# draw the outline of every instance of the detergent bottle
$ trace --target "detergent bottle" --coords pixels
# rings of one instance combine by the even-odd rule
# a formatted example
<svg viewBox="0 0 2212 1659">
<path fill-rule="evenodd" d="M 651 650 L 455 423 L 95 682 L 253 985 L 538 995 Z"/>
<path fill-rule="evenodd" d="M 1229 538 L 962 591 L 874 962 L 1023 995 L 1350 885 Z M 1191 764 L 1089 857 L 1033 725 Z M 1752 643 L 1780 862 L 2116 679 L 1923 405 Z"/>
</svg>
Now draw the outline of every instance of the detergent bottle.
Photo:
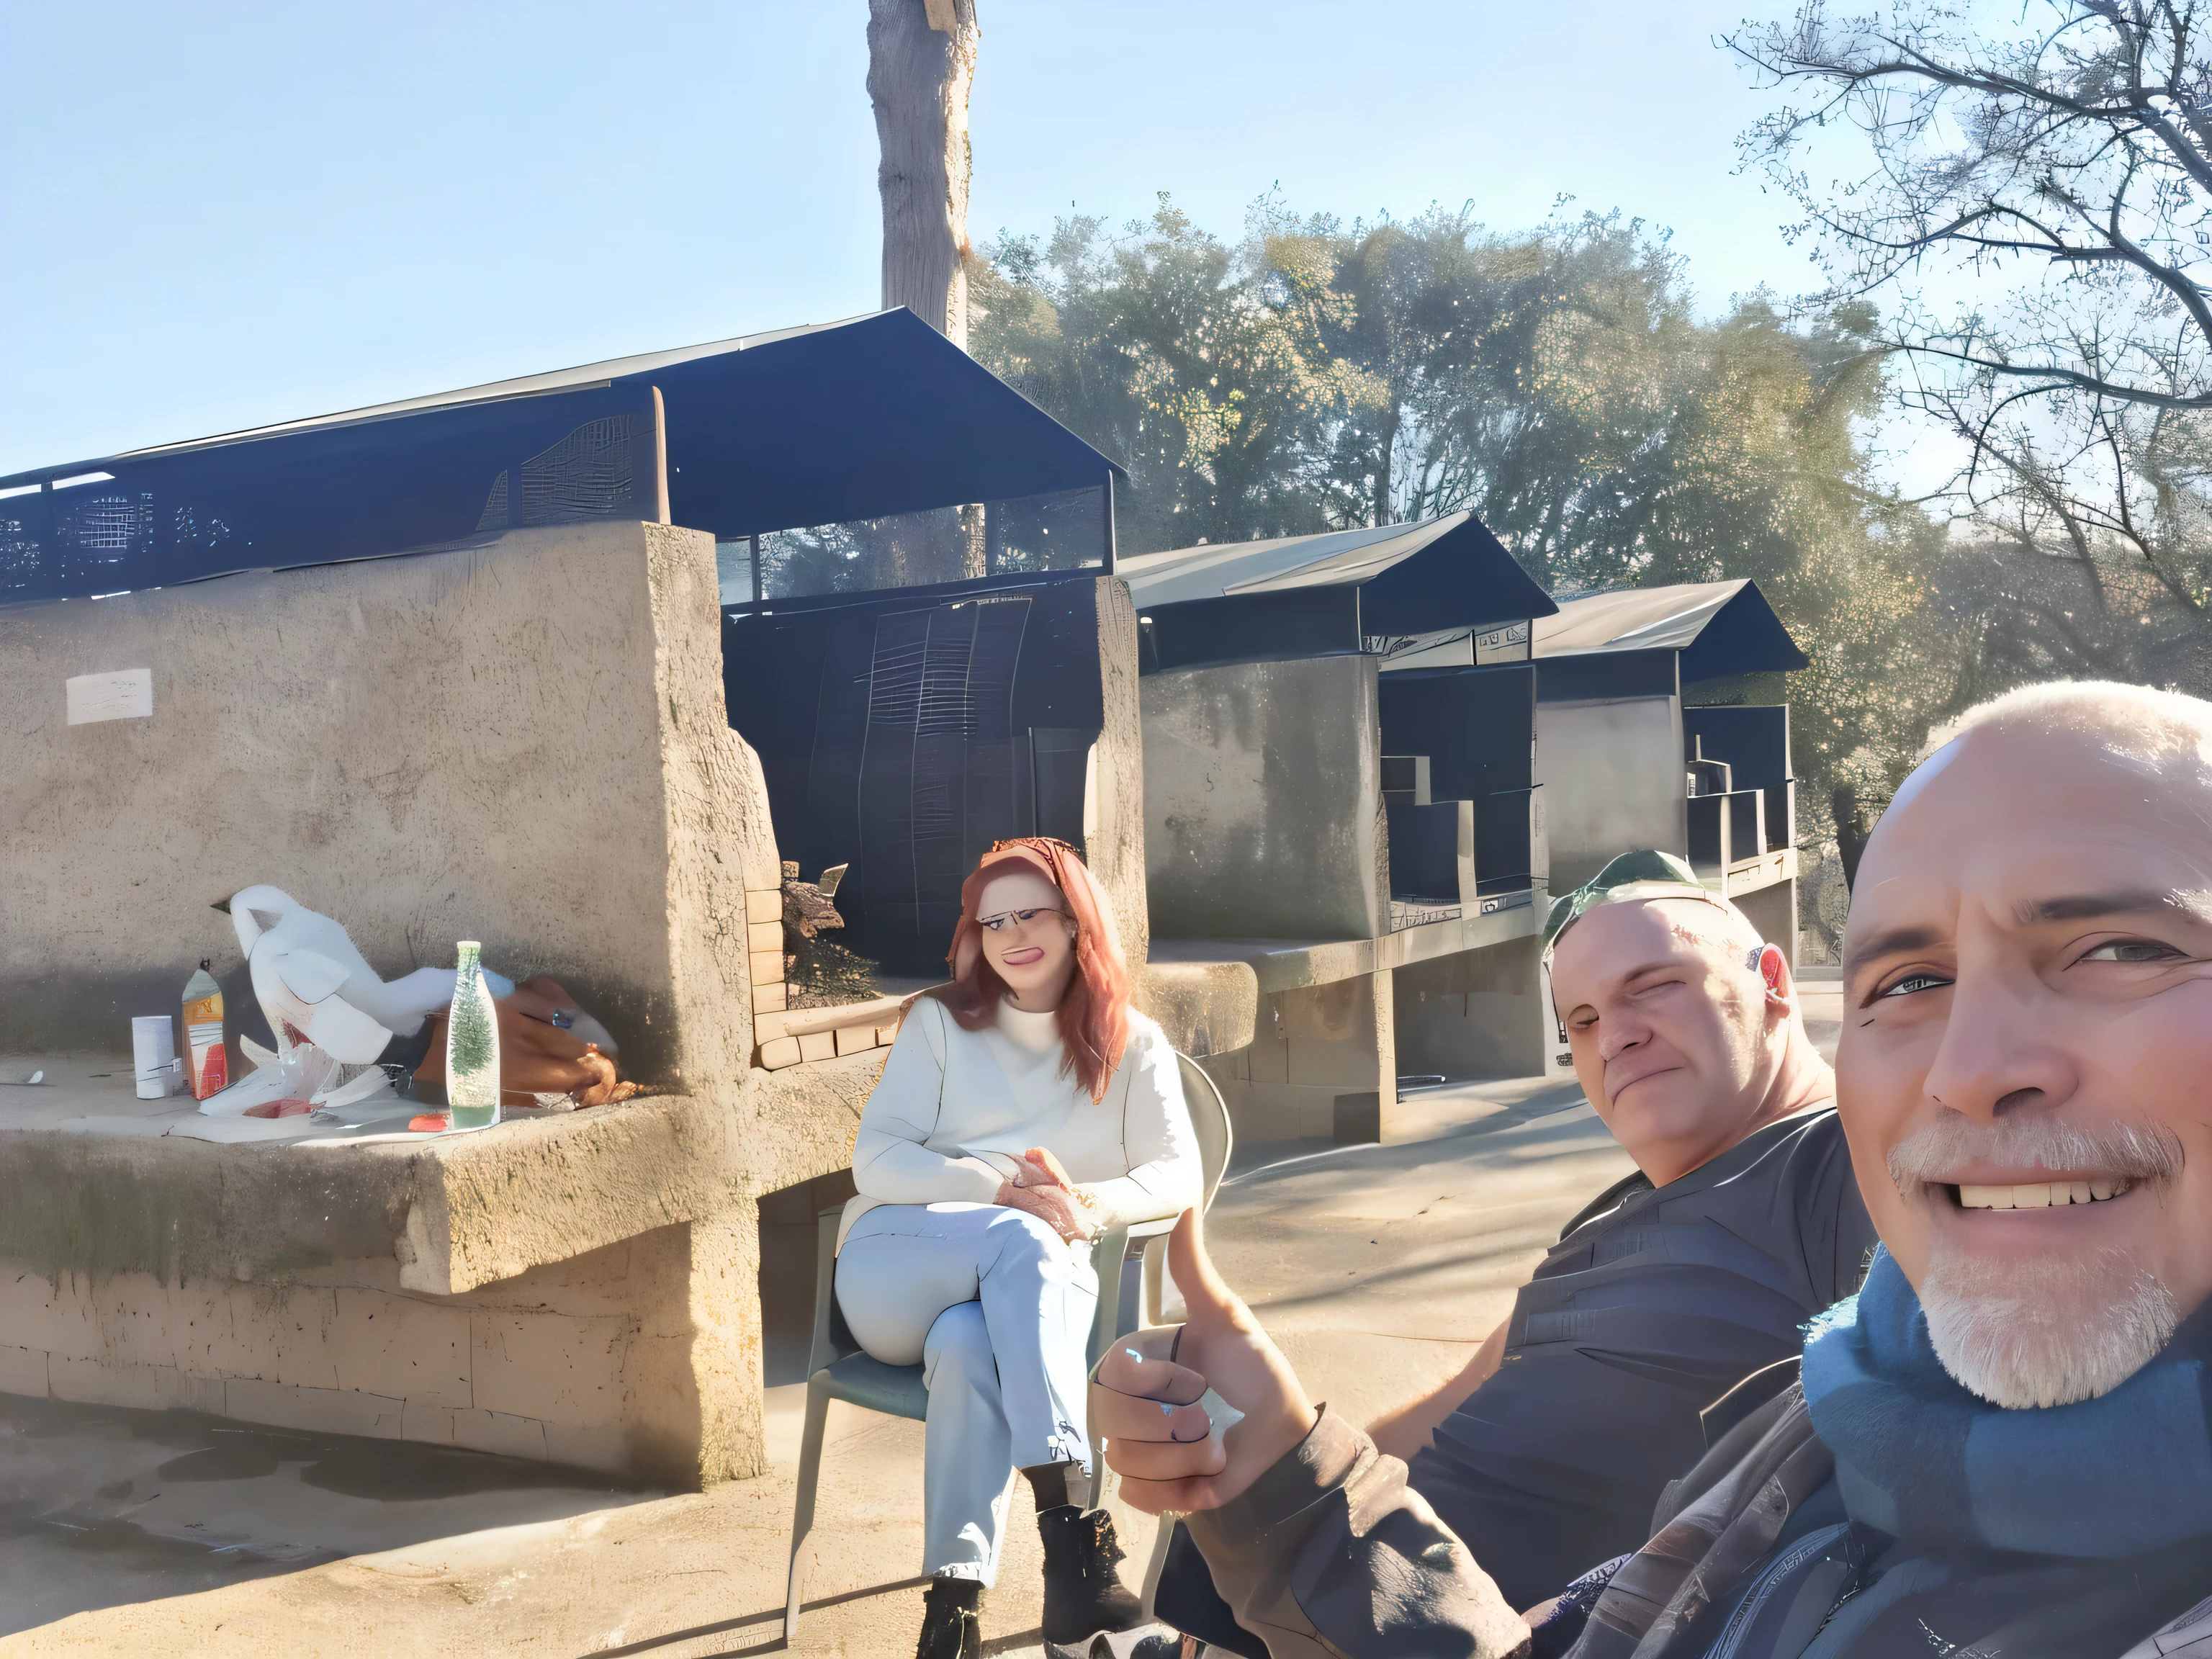
<svg viewBox="0 0 2212 1659">
<path fill-rule="evenodd" d="M 210 972 L 210 959 L 202 959 L 183 991 L 182 1024 L 185 1040 L 187 1079 L 193 1098 L 204 1101 L 228 1085 L 227 1053 L 224 1036 L 224 1004 L 221 988 Z"/>
</svg>

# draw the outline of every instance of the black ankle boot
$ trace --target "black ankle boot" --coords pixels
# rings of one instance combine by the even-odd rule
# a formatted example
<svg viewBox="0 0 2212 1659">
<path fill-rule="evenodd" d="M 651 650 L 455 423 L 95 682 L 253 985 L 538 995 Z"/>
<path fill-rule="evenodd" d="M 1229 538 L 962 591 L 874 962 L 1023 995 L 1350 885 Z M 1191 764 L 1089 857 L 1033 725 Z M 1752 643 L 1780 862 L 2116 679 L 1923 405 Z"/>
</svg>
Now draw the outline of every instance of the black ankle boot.
<svg viewBox="0 0 2212 1659">
<path fill-rule="evenodd" d="M 933 1578 L 926 1590 L 923 1622 L 916 1651 L 916 1659 L 981 1659 L 982 1646 L 978 1613 L 983 1586 L 975 1579 L 942 1576 Z"/>
<path fill-rule="evenodd" d="M 1111 1517 L 1103 1509 L 1084 1511 L 1069 1504 L 1041 1511 L 1037 1516 L 1044 1552 L 1043 1637 L 1049 1648 L 1090 1643 L 1095 1634 L 1129 1632 L 1147 1623 L 1137 1596 L 1121 1583 L 1115 1566 L 1124 1558 Z"/>
</svg>

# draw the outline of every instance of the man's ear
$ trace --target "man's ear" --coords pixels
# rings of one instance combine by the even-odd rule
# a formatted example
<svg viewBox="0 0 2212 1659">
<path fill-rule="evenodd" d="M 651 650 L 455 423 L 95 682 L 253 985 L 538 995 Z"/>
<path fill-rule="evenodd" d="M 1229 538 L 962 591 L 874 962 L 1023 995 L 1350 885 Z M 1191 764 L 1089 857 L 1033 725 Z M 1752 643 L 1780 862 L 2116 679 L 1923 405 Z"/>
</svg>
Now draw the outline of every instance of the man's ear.
<svg viewBox="0 0 2212 1659">
<path fill-rule="evenodd" d="M 1757 952 L 1754 963 L 1770 1004 L 1789 1009 L 1794 1003 L 1794 988 L 1785 957 L 1778 946 L 1768 943 Z"/>
</svg>

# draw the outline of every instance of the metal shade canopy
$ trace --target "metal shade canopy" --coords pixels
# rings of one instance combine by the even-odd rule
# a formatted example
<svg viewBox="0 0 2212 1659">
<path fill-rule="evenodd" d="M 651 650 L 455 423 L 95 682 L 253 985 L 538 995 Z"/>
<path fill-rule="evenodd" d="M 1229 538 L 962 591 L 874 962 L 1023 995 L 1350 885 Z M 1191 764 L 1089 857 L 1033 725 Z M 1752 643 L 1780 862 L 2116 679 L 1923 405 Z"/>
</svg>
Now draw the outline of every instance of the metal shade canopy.
<svg viewBox="0 0 2212 1659">
<path fill-rule="evenodd" d="M 1619 590 L 1568 599 L 1533 623 L 1533 653 L 1539 661 L 1601 653 L 1672 650 L 1680 653 L 1680 678 L 1686 682 L 1760 672 L 1795 671 L 1810 664 L 1753 580 L 1738 580 Z"/>
<path fill-rule="evenodd" d="M 902 307 L 848 320 L 624 358 L 0 477 L 0 604 L 161 585 L 234 572 L 378 556 L 454 543 L 511 524 L 659 516 L 653 467 L 665 454 L 668 518 L 722 538 L 1109 485 L 1121 469 Z M 580 486 L 549 508 L 532 481 L 550 466 Z"/>
<path fill-rule="evenodd" d="M 1552 615 L 1558 608 L 1478 519 L 1463 511 L 1415 522 L 1262 541 L 1206 545 L 1117 558 L 1116 573 L 1126 580 L 1139 611 L 1206 600 L 1250 599 L 1326 588 L 1358 588 L 1359 629 L 1367 635 L 1401 635 Z"/>
</svg>

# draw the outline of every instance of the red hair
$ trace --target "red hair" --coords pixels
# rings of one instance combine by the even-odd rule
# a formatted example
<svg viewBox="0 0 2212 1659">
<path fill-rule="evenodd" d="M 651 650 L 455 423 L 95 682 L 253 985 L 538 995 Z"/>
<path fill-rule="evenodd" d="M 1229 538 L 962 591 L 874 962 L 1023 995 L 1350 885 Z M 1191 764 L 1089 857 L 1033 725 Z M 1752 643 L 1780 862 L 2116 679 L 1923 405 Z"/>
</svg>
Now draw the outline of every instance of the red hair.
<svg viewBox="0 0 2212 1659">
<path fill-rule="evenodd" d="M 1061 1075 L 1074 1075 L 1095 1102 L 1102 1102 L 1128 1040 L 1131 975 L 1113 923 L 1110 902 L 1073 847 L 1049 837 L 1023 837 L 995 842 L 962 887 L 962 915 L 947 955 L 952 983 L 927 993 L 945 1005 L 958 1025 L 972 1032 L 994 1023 L 1008 988 L 982 950 L 979 905 L 984 890 L 994 878 L 1025 866 L 1052 883 L 1062 895 L 1068 916 L 1075 924 L 1075 974 L 1054 1016 L 1065 1052 Z"/>
</svg>

